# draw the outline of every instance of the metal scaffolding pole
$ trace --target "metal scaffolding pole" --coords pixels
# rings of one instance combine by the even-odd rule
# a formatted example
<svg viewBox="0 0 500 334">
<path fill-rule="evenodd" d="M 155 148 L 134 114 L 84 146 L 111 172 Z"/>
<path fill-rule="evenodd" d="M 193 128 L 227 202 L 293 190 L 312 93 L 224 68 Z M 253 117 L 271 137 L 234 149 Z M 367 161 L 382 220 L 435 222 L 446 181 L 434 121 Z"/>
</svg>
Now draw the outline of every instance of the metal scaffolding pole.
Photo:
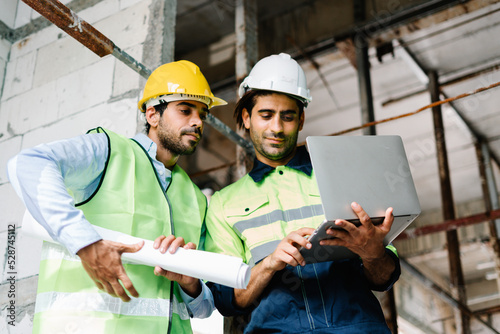
<svg viewBox="0 0 500 334">
<path fill-rule="evenodd" d="M 498 196 L 494 176 L 491 167 L 491 163 L 489 155 L 489 150 L 485 138 L 479 138 L 475 145 L 478 162 L 485 207 L 487 212 L 498 209 Z M 500 292 L 500 241 L 498 237 L 498 227 L 499 219 L 494 220 L 492 219 L 488 221 L 490 236 L 490 243 L 495 255 L 495 271 L 497 275 L 497 287 Z"/>
<path fill-rule="evenodd" d="M 355 46 L 358 83 L 361 111 L 362 124 L 369 123 L 375 121 L 373 102 L 372 89 L 371 84 L 370 65 L 368 51 L 368 41 L 365 40 L 364 36 L 357 36 L 355 39 Z M 376 130 L 374 125 L 363 129 L 363 135 L 376 135 Z"/>
<path fill-rule="evenodd" d="M 354 37 L 354 44 L 355 64 L 357 71 L 358 84 L 361 113 L 361 118 L 362 124 L 370 123 L 375 121 L 372 89 L 369 56 L 368 52 L 369 48 L 369 36 L 359 31 Z M 392 333 L 398 334 L 397 311 L 393 287 L 386 293 L 386 297 L 382 304 L 387 323 Z M 366 18 L 366 5 L 365 0 L 356 0 L 353 2 L 354 18 L 355 22 L 363 22 Z M 370 126 L 362 130 L 364 135 L 376 135 L 376 126 Z"/>
<path fill-rule="evenodd" d="M 447 155 L 444 128 L 440 104 L 432 108 L 438 162 L 441 191 L 441 195 L 444 220 L 450 220 L 455 219 L 455 213 Z M 452 290 L 462 304 L 466 305 L 466 296 L 465 285 L 460 257 L 460 248 L 457 231 L 453 230 L 446 232 L 450 272 L 450 282 Z M 429 73 L 429 89 L 431 96 L 431 102 L 439 101 L 440 91 L 439 87 L 438 76 L 434 70 Z M 461 310 L 456 315 L 458 333 L 470 334 L 470 319 L 468 315 Z"/>
</svg>

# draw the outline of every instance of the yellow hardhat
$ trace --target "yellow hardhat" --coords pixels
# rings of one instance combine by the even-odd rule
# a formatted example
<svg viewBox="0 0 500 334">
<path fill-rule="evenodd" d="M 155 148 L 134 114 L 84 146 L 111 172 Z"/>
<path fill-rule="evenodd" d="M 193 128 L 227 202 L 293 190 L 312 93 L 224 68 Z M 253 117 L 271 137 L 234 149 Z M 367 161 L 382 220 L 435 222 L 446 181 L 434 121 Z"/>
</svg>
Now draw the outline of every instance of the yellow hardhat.
<svg viewBox="0 0 500 334">
<path fill-rule="evenodd" d="M 224 105 L 228 103 L 220 98 L 215 97 L 211 91 L 207 81 L 197 65 L 189 61 L 183 60 L 165 64 L 154 70 L 147 80 L 143 93 L 143 98 L 138 102 L 138 107 L 143 113 L 147 109 L 146 105 L 154 105 L 173 100 L 194 100 L 206 103 L 209 109 L 214 106 Z"/>
</svg>

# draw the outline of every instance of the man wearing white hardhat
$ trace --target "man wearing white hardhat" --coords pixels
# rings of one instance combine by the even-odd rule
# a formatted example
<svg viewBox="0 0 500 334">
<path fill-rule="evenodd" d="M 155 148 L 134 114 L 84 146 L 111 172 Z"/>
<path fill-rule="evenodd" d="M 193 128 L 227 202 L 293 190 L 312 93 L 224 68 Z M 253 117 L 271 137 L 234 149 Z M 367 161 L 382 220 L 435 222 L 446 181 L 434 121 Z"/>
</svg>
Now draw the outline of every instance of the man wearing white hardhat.
<svg viewBox="0 0 500 334">
<path fill-rule="evenodd" d="M 250 282 L 246 290 L 233 289 L 216 284 L 211 285 L 216 307 L 224 316 L 249 315 L 249 322 L 244 329 L 244 333 L 390 333 L 378 301 L 370 290 L 388 290 L 400 275 L 399 259 L 393 246 L 384 247 L 383 240 L 393 222 L 392 208 L 387 210 L 382 224 L 375 226 L 358 203 L 352 203 L 352 208 L 362 223 L 359 228 L 343 220 L 338 220 L 336 224 L 345 229 L 328 232 L 337 239 L 328 240 L 325 244 L 346 246 L 360 258 L 307 264 L 299 251 L 301 247 L 311 248 L 307 238 L 324 219 L 319 193 L 309 155 L 304 147 L 297 147 L 298 134 L 304 123 L 304 109 L 311 100 L 304 73 L 299 64 L 288 55 L 283 53 L 264 58 L 257 63 L 239 88 L 240 98 L 234 114 L 238 126 L 248 131 L 256 152 L 253 169 L 241 179 L 213 195 L 207 215 L 207 231 L 206 250 L 240 257 L 252 267 Z"/>
<path fill-rule="evenodd" d="M 45 243 L 43 247 L 33 328 L 33 333 L 171 333 L 191 333 L 190 317 L 208 317 L 213 309 L 213 298 L 209 289 L 198 279 L 147 266 L 121 262 L 121 254 L 125 252 L 137 252 L 143 244 L 128 245 L 102 239 L 93 227 L 95 225 L 141 238 L 155 240 L 154 247 L 164 253 L 167 249 L 172 253 L 179 247 L 193 249 L 205 242 L 206 198 L 176 162 L 181 155 L 193 153 L 203 134 L 203 122 L 211 107 L 224 104 L 223 100 L 215 97 L 199 68 L 189 61 L 177 61 L 160 66 L 149 77 L 138 105 L 146 120 L 146 134 L 137 134 L 132 140 L 102 128 L 97 128 L 84 135 L 67 140 L 50 143 L 25 150 L 10 160 L 8 166 L 9 179 L 31 214 L 60 245 Z"/>
</svg>

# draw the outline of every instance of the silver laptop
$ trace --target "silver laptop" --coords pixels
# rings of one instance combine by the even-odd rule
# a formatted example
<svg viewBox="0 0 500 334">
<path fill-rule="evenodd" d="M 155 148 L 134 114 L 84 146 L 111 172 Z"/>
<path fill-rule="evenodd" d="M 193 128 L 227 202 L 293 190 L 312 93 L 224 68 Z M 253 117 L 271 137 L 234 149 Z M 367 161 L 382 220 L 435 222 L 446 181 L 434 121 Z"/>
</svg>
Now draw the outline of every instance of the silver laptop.
<svg viewBox="0 0 500 334">
<path fill-rule="evenodd" d="M 385 245 L 389 244 L 409 225 L 417 218 L 421 211 L 419 202 L 402 141 L 399 136 L 309 136 L 306 140 L 321 198 L 325 217 L 325 221 L 310 238 L 314 246 L 309 250 L 302 248 L 301 252 L 307 262 L 310 263 L 357 257 L 354 253 L 343 247 L 323 247 L 319 245 L 319 241 L 330 236 L 326 234 L 326 228 L 339 228 L 334 225 L 335 219 L 345 219 L 357 225 L 361 224 L 349 205 L 354 201 L 360 204 L 371 218 L 374 224 L 379 224 L 383 221 L 387 207 L 393 207 L 394 221 L 391 230 L 384 240 Z"/>
</svg>

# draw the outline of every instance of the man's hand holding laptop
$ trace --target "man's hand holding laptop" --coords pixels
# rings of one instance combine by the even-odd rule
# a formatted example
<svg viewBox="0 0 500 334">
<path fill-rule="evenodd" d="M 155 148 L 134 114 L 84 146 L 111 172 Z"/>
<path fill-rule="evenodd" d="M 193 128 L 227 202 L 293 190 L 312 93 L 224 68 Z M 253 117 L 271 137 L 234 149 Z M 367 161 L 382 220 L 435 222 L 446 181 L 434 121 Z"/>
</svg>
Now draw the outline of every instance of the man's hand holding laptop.
<svg viewBox="0 0 500 334">
<path fill-rule="evenodd" d="M 394 268 L 394 262 L 387 254 L 385 250 L 384 239 L 389 232 L 394 221 L 393 210 L 391 207 L 386 210 L 384 219 L 381 224 L 374 225 L 368 215 L 358 203 L 352 202 L 351 207 L 359 219 L 361 224 L 357 226 L 346 220 L 339 219 L 334 222 L 339 229 L 332 228 L 328 229 L 326 233 L 334 239 L 320 240 L 320 245 L 325 246 L 343 246 L 360 256 L 363 263 L 365 274 L 374 284 L 382 284 L 388 280 Z"/>
</svg>

